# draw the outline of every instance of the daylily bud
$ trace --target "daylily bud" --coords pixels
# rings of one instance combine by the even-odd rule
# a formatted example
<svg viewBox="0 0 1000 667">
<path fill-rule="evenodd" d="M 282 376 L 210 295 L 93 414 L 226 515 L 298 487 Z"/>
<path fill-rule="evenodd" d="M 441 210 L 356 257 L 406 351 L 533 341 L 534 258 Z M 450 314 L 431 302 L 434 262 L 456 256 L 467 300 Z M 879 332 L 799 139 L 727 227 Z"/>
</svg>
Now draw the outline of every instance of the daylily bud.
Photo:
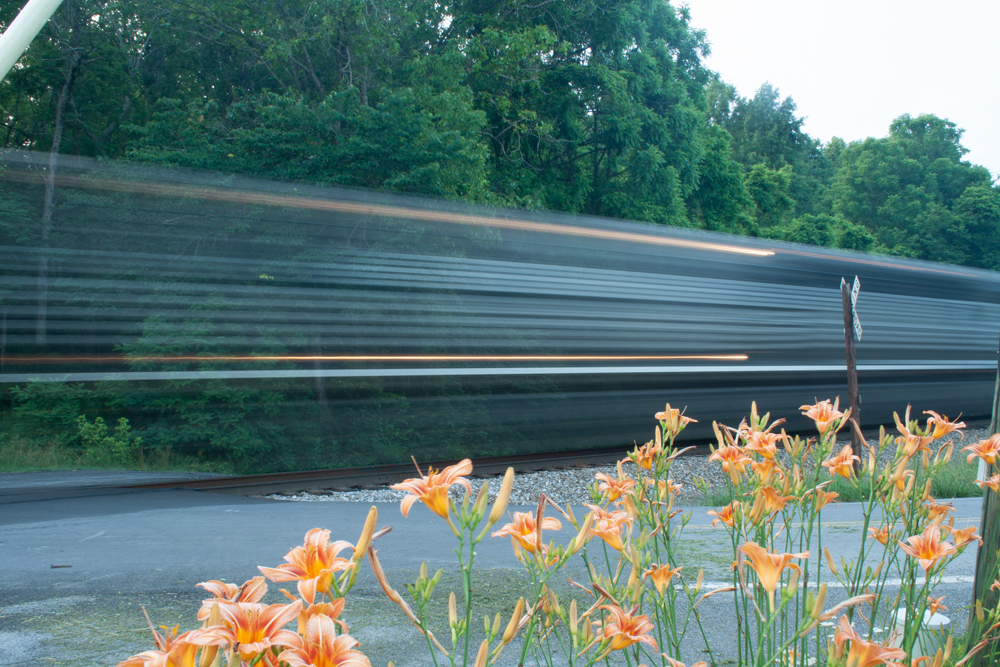
<svg viewBox="0 0 1000 667">
<path fill-rule="evenodd" d="M 813 620 L 818 620 L 821 615 L 822 615 L 827 593 L 827 583 L 821 584 L 817 593 L 813 607 L 810 615 Z"/>
<path fill-rule="evenodd" d="M 509 467 L 506 472 L 502 483 L 489 516 L 488 524 L 491 525 L 500 519 L 506 509 L 512 488 L 514 477 L 514 471 L 512 467 Z"/>
<path fill-rule="evenodd" d="M 481 517 L 485 512 L 486 506 L 488 502 L 489 492 L 489 482 L 485 481 L 480 487 L 476 500 L 473 507 L 473 513 L 477 516 Z"/>
<path fill-rule="evenodd" d="M 571 601 L 571 603 L 569 610 L 569 628 L 571 635 L 575 637 L 578 631 L 578 616 L 576 600 L 575 599 Z"/>
<path fill-rule="evenodd" d="M 824 547 L 824 554 L 831 571 L 836 577 L 839 573 L 835 565 L 828 547 Z"/>
<path fill-rule="evenodd" d="M 784 590 L 783 597 L 787 600 L 792 598 L 796 594 L 799 575 L 799 570 L 793 569 L 791 573 L 789 581 Z"/>
<path fill-rule="evenodd" d="M 567 502 L 565 509 L 566 514 L 570 522 L 574 527 L 578 528 L 579 524 L 573 512 L 571 505 Z"/>
<path fill-rule="evenodd" d="M 569 549 L 570 555 L 577 553 L 586 543 L 590 536 L 590 530 L 594 520 L 594 515 L 591 511 L 586 517 L 577 535 L 571 543 Z"/>
<path fill-rule="evenodd" d="M 503 644 L 509 643 L 515 636 L 518 626 L 524 607 L 525 602 L 523 597 L 520 597 L 517 602 L 513 613 L 501 640 Z"/>
<path fill-rule="evenodd" d="M 488 640 L 484 640 L 481 645 L 474 664 L 474 667 L 485 667 L 489 651 L 488 650 Z"/>
<path fill-rule="evenodd" d="M 490 637 L 496 637 L 499 633 L 500 627 L 502 620 L 501 613 L 497 612 L 494 620 Z"/>
<path fill-rule="evenodd" d="M 356 562 L 362 558 L 370 545 L 377 521 L 378 513 L 376 506 L 372 506 L 367 516 L 361 535 L 355 548 L 352 560 Z"/>
<path fill-rule="evenodd" d="M 700 568 L 697 578 L 694 590 L 695 594 L 699 592 L 703 584 L 704 570 Z"/>
<path fill-rule="evenodd" d="M 214 663 L 218 654 L 219 646 L 205 646 L 202 650 L 200 658 L 199 667 L 208 667 Z M 203 628 L 215 627 L 223 625 L 219 604 L 215 602 L 208 617 L 203 624 Z"/>
<path fill-rule="evenodd" d="M 425 579 L 428 577 L 428 573 L 427 564 L 424 560 L 421 564 L 419 571 L 419 579 Z"/>
<path fill-rule="evenodd" d="M 449 624 L 454 628 L 457 624 L 457 620 L 456 597 L 452 591 L 449 596 L 448 606 Z"/>
</svg>

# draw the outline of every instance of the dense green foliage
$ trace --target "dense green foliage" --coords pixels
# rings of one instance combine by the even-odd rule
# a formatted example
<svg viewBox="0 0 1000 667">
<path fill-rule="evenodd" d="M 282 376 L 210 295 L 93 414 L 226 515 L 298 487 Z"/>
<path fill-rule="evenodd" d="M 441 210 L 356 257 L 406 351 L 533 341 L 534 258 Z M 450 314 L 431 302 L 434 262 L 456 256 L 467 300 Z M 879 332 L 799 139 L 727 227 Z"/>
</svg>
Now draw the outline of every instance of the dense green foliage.
<svg viewBox="0 0 1000 667">
<path fill-rule="evenodd" d="M 488 204 L 614 217 L 1000 269 L 1000 193 L 987 170 L 963 160 L 962 132 L 953 122 L 930 115 L 898 117 L 885 137 L 823 143 L 805 133 L 794 103 L 768 84 L 746 99 L 704 66 L 706 36 L 691 27 L 687 10 L 666 0 L 407 0 L 205 0 L 67 0 L 0 86 L 4 147 L 174 165 L 272 178 L 403 192 Z M 46 446 L 109 451 L 120 460 L 140 451 L 136 436 L 163 461 L 172 452 L 226 462 L 223 469 L 256 470 L 405 460 L 425 426 L 405 398 L 374 384 L 341 391 L 303 383 L 177 382 L 158 387 L 26 386 L 4 395 L 4 413 L 27 430 L 54 434 Z M 0 241 L 30 245 L 48 244 L 53 209 L 10 189 L 0 192 Z M 449 436 L 436 444 L 438 457 L 460 455 L 469 438 L 491 439 L 461 386 L 426 391 L 443 406 Z M 158 332 L 172 324 L 152 317 L 142 335 L 119 349 L 126 355 L 174 354 L 182 343 Z M 336 425 L 350 422 L 366 434 L 364 459 L 349 459 L 361 449 Z M 287 240 L 285 259 L 329 259 Z M 0 0 L 0 27 L 5 27 L 24 3 Z M 293 426 L 274 418 L 296 405 L 302 418 Z M 109 430 L 124 415 L 136 432 Z M 197 308 L 235 309 L 239 304 L 217 301 Z M 327 403 L 348 406 L 334 416 Z"/>
</svg>

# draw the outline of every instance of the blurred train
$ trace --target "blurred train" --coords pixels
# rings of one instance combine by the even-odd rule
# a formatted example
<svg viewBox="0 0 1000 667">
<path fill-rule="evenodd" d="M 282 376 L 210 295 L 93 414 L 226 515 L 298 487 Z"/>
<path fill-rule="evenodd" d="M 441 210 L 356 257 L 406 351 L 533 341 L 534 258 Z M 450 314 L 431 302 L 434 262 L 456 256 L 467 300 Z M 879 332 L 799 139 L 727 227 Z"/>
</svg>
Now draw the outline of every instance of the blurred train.
<svg viewBox="0 0 1000 667">
<path fill-rule="evenodd" d="M 807 429 L 798 407 L 817 399 L 847 397 L 840 281 L 860 278 L 858 312 L 864 331 L 857 348 L 862 424 L 891 424 L 893 411 L 932 409 L 951 416 L 989 417 L 1000 328 L 1000 276 L 994 272 L 616 220 L 483 208 L 411 197 L 66 158 L 52 175 L 45 155 L 0 154 L 3 207 L 0 211 L 0 387 L 17 386 L 22 404 L 28 388 L 54 382 L 83 391 L 109 418 L 125 413 L 151 437 L 206 456 L 247 437 L 263 444 L 249 458 L 280 442 L 288 451 L 255 470 L 387 462 L 399 460 L 621 446 L 650 439 L 654 413 L 669 402 L 699 421 L 684 434 L 693 444 L 709 440 L 712 420 L 736 425 L 756 400 L 760 409 L 788 419 L 790 430 Z"/>
</svg>

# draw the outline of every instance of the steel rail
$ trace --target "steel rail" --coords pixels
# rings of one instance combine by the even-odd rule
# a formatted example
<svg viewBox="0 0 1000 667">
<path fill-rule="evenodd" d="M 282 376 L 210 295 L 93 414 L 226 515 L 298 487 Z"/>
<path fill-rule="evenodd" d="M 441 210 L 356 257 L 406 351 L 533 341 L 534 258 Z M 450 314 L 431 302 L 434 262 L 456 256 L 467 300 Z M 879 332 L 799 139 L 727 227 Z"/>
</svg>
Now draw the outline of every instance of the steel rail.
<svg viewBox="0 0 1000 667">
<path fill-rule="evenodd" d="M 164 489 L 179 488 L 247 495 L 263 495 L 275 493 L 317 490 L 346 490 L 394 483 L 416 476 L 416 470 L 413 463 L 275 473 L 192 480 L 180 480 L 149 484 L 129 485 L 122 488 L 141 489 Z M 564 451 L 525 455 L 515 455 L 472 458 L 475 477 L 502 475 L 509 466 L 519 472 L 567 468 L 614 462 L 624 457 L 625 446 L 610 448 Z M 420 463 L 425 472 L 429 466 L 438 470 L 457 461 L 453 459 Z"/>
</svg>

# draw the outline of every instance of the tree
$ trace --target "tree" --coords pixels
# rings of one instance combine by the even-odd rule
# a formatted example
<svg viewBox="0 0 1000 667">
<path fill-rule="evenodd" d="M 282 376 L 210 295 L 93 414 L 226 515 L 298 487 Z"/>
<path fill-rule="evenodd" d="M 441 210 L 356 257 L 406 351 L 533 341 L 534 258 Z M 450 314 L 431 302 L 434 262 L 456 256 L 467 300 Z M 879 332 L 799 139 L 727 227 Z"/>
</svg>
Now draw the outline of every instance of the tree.
<svg viewBox="0 0 1000 667">
<path fill-rule="evenodd" d="M 998 222 L 996 215 L 997 192 L 988 170 L 961 160 L 967 151 L 960 143 L 962 131 L 952 122 L 929 115 L 913 118 L 905 114 L 893 122 L 888 137 L 854 142 L 842 150 L 832 192 L 834 210 L 843 217 L 868 229 L 889 252 L 904 256 L 991 268 L 996 266 Z"/>
</svg>

